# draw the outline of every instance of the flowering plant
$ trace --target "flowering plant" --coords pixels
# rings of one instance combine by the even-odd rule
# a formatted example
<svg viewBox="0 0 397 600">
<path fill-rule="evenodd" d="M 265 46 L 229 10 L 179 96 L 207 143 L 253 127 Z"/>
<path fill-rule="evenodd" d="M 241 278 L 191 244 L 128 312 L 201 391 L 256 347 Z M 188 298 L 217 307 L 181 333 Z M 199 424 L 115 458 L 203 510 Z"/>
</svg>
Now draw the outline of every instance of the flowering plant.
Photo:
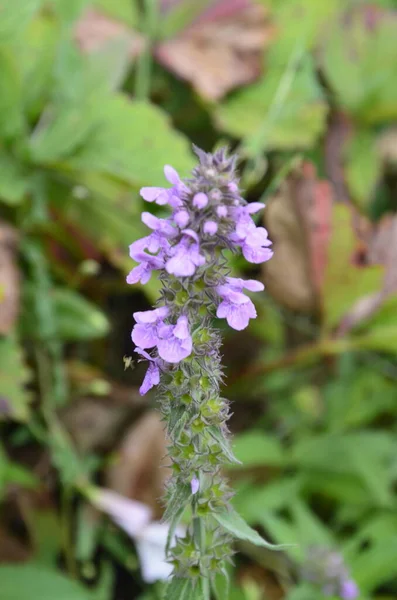
<svg viewBox="0 0 397 600">
<path fill-rule="evenodd" d="M 148 368 L 140 390 L 141 395 L 157 385 L 161 409 L 170 442 L 169 453 L 172 460 L 172 476 L 167 486 L 165 519 L 170 521 L 170 531 L 174 531 L 186 509 L 190 508 L 191 524 L 183 538 L 179 538 L 169 555 L 174 577 L 170 585 L 193 591 L 200 587 L 205 598 L 209 593 L 209 581 L 216 572 L 224 572 L 224 563 L 231 557 L 231 534 L 261 544 L 268 544 L 235 513 L 229 504 L 232 493 L 222 474 L 222 467 L 235 459 L 229 446 L 227 423 L 229 412 L 228 401 L 221 396 L 222 368 L 219 350 L 221 343 L 220 335 L 213 325 L 213 316 L 225 319 L 232 328 L 242 331 L 256 315 L 254 304 L 244 291 L 263 291 L 263 284 L 253 279 L 245 280 L 230 276 L 225 251 L 240 251 L 249 262 L 256 264 L 269 260 L 272 256 L 271 243 L 265 228 L 256 226 L 251 215 L 265 207 L 260 203 L 247 203 L 240 195 L 236 173 L 236 156 L 229 157 L 224 149 L 209 155 L 195 147 L 199 162 L 190 179 L 182 180 L 172 167 L 165 166 L 165 176 L 171 184 L 171 188 L 143 187 L 140 193 L 145 200 L 161 206 L 168 205 L 172 212 L 168 218 L 160 218 L 148 212 L 142 213 L 142 220 L 153 232 L 130 245 L 130 255 L 138 263 L 127 276 L 127 283 L 148 282 L 154 271 L 158 271 L 162 287 L 155 309 L 136 313 L 132 337 L 141 360 L 148 360 Z"/>
</svg>

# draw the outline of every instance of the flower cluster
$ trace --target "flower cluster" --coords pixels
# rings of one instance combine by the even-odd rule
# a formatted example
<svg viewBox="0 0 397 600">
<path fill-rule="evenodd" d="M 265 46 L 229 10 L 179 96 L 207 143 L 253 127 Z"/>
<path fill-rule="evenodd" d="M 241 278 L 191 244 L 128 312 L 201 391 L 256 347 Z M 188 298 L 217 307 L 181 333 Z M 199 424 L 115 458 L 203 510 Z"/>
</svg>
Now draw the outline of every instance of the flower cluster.
<svg viewBox="0 0 397 600">
<path fill-rule="evenodd" d="M 325 596 L 339 597 L 343 600 L 355 600 L 359 595 L 359 591 L 356 583 L 350 576 L 348 571 L 344 563 L 343 557 L 337 552 L 321 547 L 314 547 L 309 549 L 307 560 L 303 570 L 303 575 L 304 579 L 320 587 Z"/>
<path fill-rule="evenodd" d="M 215 308 L 217 317 L 226 319 L 229 325 L 238 331 L 247 327 L 250 318 L 256 318 L 256 310 L 250 298 L 243 293 L 244 289 L 251 291 L 261 291 L 265 288 L 260 282 L 224 276 L 222 268 L 217 271 L 213 268 L 221 249 L 240 250 L 249 262 L 256 264 L 268 261 L 272 257 L 271 243 L 265 228 L 256 226 L 251 215 L 264 208 L 262 203 L 247 203 L 240 195 L 237 183 L 234 177 L 234 159 L 228 159 L 225 152 L 221 151 L 212 156 L 198 150 L 200 165 L 196 168 L 192 179 L 183 182 L 172 167 L 166 166 L 164 170 L 166 179 L 173 185 L 169 188 L 147 187 L 141 188 L 141 195 L 146 201 L 169 206 L 173 213 L 167 218 L 159 218 L 148 212 L 142 213 L 142 220 L 153 233 L 131 244 L 130 257 L 140 264 L 131 270 L 126 281 L 131 284 L 148 282 L 153 271 L 161 271 L 179 280 L 186 290 L 187 281 L 194 283 L 204 279 L 207 295 Z M 188 300 L 193 304 L 194 297 L 187 298 L 186 306 L 175 311 L 175 297 L 163 294 L 163 304 L 154 310 L 134 313 L 136 324 L 132 333 L 132 338 L 140 355 L 150 361 L 148 372 L 141 388 L 142 395 L 159 382 L 161 371 L 167 368 L 168 363 L 175 364 L 188 357 L 193 351 L 191 330 L 193 324 L 189 316 Z M 153 348 L 158 349 L 155 359 L 145 351 Z"/>
<path fill-rule="evenodd" d="M 254 303 L 245 292 L 263 291 L 263 284 L 253 279 L 246 280 L 230 276 L 225 251 L 241 252 L 250 263 L 259 264 L 271 258 L 272 252 L 266 229 L 255 224 L 252 215 L 265 207 L 259 203 L 248 204 L 240 195 L 235 169 L 235 159 L 222 150 L 209 154 L 196 149 L 199 161 L 190 178 L 182 181 L 173 167 L 165 166 L 165 176 L 171 184 L 170 188 L 143 187 L 140 194 L 147 201 L 169 209 L 169 216 L 163 217 L 144 212 L 141 218 L 151 231 L 149 235 L 131 244 L 130 255 L 138 263 L 127 277 L 128 283 L 147 283 L 155 270 L 162 285 L 159 299 L 155 309 L 134 313 L 136 323 L 132 331 L 132 339 L 141 360 L 147 359 L 149 365 L 140 390 L 141 394 L 158 385 L 160 406 L 170 442 L 169 452 L 172 462 L 172 476 L 167 487 L 167 505 L 164 517 L 174 528 L 189 505 L 192 521 L 183 538 L 179 539 L 169 555 L 175 577 L 201 580 L 224 570 L 224 561 L 229 559 L 231 552 L 229 533 L 219 526 L 216 517 L 219 511 L 226 510 L 232 494 L 222 474 L 222 465 L 235 460 L 229 445 L 227 423 L 229 412 L 228 401 L 221 396 L 222 370 L 219 350 L 221 343 L 219 332 L 213 327 L 214 317 L 225 320 L 236 330 L 244 329 L 256 314 Z"/>
</svg>

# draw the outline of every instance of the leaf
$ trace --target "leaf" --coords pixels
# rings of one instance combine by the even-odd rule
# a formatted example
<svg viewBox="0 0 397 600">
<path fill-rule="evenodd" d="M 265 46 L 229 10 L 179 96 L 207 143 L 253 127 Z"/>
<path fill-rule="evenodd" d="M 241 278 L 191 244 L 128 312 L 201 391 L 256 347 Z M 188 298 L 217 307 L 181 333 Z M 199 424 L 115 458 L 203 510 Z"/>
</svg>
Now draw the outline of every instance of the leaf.
<svg viewBox="0 0 397 600">
<path fill-rule="evenodd" d="M 26 385 L 30 379 L 30 374 L 23 360 L 22 350 L 13 334 L 6 337 L 0 337 L 0 419 L 5 416 L 21 421 L 26 421 L 29 415 L 29 410 L 30 394 L 26 389 Z"/>
<path fill-rule="evenodd" d="M 249 432 L 237 435 L 234 439 L 234 451 L 239 460 L 241 465 L 245 468 L 255 466 L 273 465 L 277 466 L 285 464 L 285 458 L 282 446 L 276 437 L 271 436 L 264 432 L 254 430 Z"/>
<path fill-rule="evenodd" d="M 1 91 L 0 98 L 0 133 L 3 138 L 10 139 L 16 138 L 23 132 L 24 126 L 24 121 L 22 109 L 22 93 L 20 67 L 11 47 L 7 46 L 0 46 L 0 87 Z"/>
<path fill-rule="evenodd" d="M 296 444 L 292 451 L 292 460 L 300 469 L 305 468 L 323 473 L 327 472 L 345 474 L 359 478 L 369 494 L 373 503 L 383 506 L 390 506 L 392 502 L 391 486 L 392 482 L 392 474 L 389 466 L 393 450 L 393 437 L 382 431 L 362 431 L 357 433 L 341 434 L 326 434 L 303 440 Z"/>
<path fill-rule="evenodd" d="M 337 324 L 343 316 L 359 297 L 381 290 L 383 275 L 383 268 L 377 265 L 359 266 L 354 263 L 354 252 L 359 249 L 352 222 L 353 216 L 348 206 L 334 203 L 332 219 L 332 232 L 330 242 L 328 246 L 328 257 L 322 291 L 324 310 L 324 324 L 328 329 Z"/>
<path fill-rule="evenodd" d="M 275 550 L 279 550 L 283 547 L 269 543 L 263 538 L 253 529 L 245 521 L 233 508 L 222 512 L 214 513 L 213 516 L 222 527 L 237 539 L 250 542 L 255 545 Z"/>
<path fill-rule="evenodd" d="M 346 150 L 345 171 L 345 175 L 350 192 L 353 199 L 357 204 L 365 209 L 368 209 L 368 204 L 372 197 L 377 183 L 381 176 L 381 169 L 382 167 L 380 155 L 376 147 L 376 141 L 374 136 L 370 131 L 360 130 L 350 141 Z"/>
<path fill-rule="evenodd" d="M 109 324 L 107 319 L 103 313 L 93 304 L 88 301 L 83 297 L 68 289 L 57 288 L 53 290 L 52 297 L 55 312 L 57 331 L 60 338 L 64 340 L 71 341 L 93 339 L 105 336 L 109 330 Z"/>
<path fill-rule="evenodd" d="M 29 187 L 29 182 L 25 172 L 21 164 L 15 160 L 12 156 L 3 151 L 0 151 L 0 195 L 1 201 L 9 205 L 14 206 L 22 202 Z"/>
<path fill-rule="evenodd" d="M 38 565 L 29 564 L 25 564 L 20 566 L 0 566 L 1 594 L 2 600 L 25 600 L 28 598 L 40 598 L 40 600 L 62 600 L 90 600 L 90 594 L 86 589 L 75 581 L 67 578 L 53 570 L 43 568 Z"/>
<path fill-rule="evenodd" d="M 291 515 L 296 526 L 300 544 L 306 547 L 313 546 L 319 546 L 332 547 L 335 543 L 332 534 L 320 520 L 315 513 L 312 512 L 308 505 L 299 499 L 295 499 L 291 502 L 290 507 Z"/>
<path fill-rule="evenodd" d="M 164 522 L 170 521 L 184 509 L 187 505 L 192 493 L 190 485 L 183 485 L 181 484 L 174 488 L 171 494 L 167 498 L 167 505 L 162 520 Z"/>
<path fill-rule="evenodd" d="M 221 432 L 219 428 L 211 425 L 208 429 L 209 434 L 215 439 L 221 448 L 224 454 L 230 463 L 240 465 L 241 461 L 237 459 L 232 450 L 227 439 L 225 439 L 225 435 Z"/>
<path fill-rule="evenodd" d="M 136 3 L 129 0 L 94 0 L 94 5 L 102 10 L 110 16 L 124 22 L 130 26 L 133 27 L 138 24 L 139 14 L 138 6 Z"/>
<path fill-rule="evenodd" d="M 358 119 L 367 124 L 377 124 L 394 119 L 397 115 L 397 65 L 395 59 L 397 52 L 397 39 L 395 35 L 396 19 L 394 12 L 380 11 L 373 24 L 369 27 L 365 6 L 355 12 L 350 20 L 342 26 L 337 26 L 331 29 L 330 35 L 326 43 L 323 64 L 326 78 L 336 94 L 339 104 L 351 113 Z"/>
<path fill-rule="evenodd" d="M 397 352 L 397 326 L 393 324 L 394 325 L 383 325 L 375 326 L 369 329 L 368 333 L 354 337 L 350 341 L 351 347 L 361 350 L 373 350 L 393 353 Z"/>
<path fill-rule="evenodd" d="M 164 600 L 191 600 L 192 596 L 193 588 L 193 582 L 186 578 L 181 578 L 173 577 L 169 584 L 167 586 L 164 597 Z"/>
<path fill-rule="evenodd" d="M 379 586 L 383 585 L 388 581 L 392 582 L 395 578 L 395 557 L 397 554 L 397 538 L 390 532 L 390 536 L 383 538 L 381 542 L 371 546 L 361 553 L 356 558 L 351 560 L 352 572 L 355 579 L 360 589 L 365 593 L 370 593 L 376 590 Z"/>
<path fill-rule="evenodd" d="M 220 128 L 224 131 L 238 138 L 244 138 L 244 148 L 248 156 L 253 156 L 264 150 L 284 150 L 296 148 L 306 148 L 312 146 L 324 128 L 327 109 L 319 86 L 314 76 L 313 67 L 310 62 L 306 61 L 298 69 L 291 81 L 283 102 L 278 104 L 272 115 L 268 115 L 269 110 L 275 100 L 284 72 L 278 65 L 269 69 L 260 81 L 237 92 L 215 110 L 215 117 Z"/>
<path fill-rule="evenodd" d="M 172 164 L 184 177 L 193 165 L 187 140 L 180 134 L 172 130 L 166 116 L 161 110 L 146 102 L 132 101 L 121 95 L 115 95 L 102 104 L 104 117 L 101 123 L 72 159 L 67 162 L 70 167 L 111 175 L 137 187 L 144 185 L 165 185 L 162 172 L 164 164 Z"/>
<path fill-rule="evenodd" d="M 18 34 L 22 32 L 31 19 L 41 6 L 43 0 L 14 0 L 11 2 L 8 0 L 0 0 L 0 42 L 15 38 Z"/>
</svg>

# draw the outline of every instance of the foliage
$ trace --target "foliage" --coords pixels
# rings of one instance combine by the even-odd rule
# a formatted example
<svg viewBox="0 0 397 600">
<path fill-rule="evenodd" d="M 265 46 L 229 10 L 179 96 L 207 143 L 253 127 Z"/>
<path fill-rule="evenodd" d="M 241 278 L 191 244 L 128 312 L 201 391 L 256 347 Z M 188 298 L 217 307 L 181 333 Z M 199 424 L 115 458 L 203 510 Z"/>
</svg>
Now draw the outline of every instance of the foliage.
<svg viewBox="0 0 397 600">
<path fill-rule="evenodd" d="M 127 290 L 123 280 L 130 265 L 127 245 L 145 235 L 139 216 L 144 208 L 139 187 L 163 184 L 163 164 L 172 164 L 184 177 L 192 167 L 191 142 L 210 150 L 226 141 L 242 156 L 242 184 L 250 201 L 267 200 L 265 223 L 274 242 L 274 257 L 261 272 L 248 272 L 237 259 L 232 265 L 236 275 L 262 277 L 267 288 L 245 341 L 228 334 L 225 350 L 227 395 L 233 399 L 235 442 L 224 450 L 234 462 L 228 473 L 236 489 L 235 512 L 218 515 L 220 524 L 239 538 L 235 560 L 213 590 L 219 599 L 254 599 L 321 600 L 324 591 L 304 579 L 304 569 L 311 547 L 339 550 L 364 600 L 395 598 L 397 443 L 397 294 L 396 148 L 397 92 L 395 5 L 390 1 L 257 0 L 255 18 L 225 1 L 200 3 L 109 0 L 0 0 L 0 475 L 0 598 L 18 600 L 26 597 L 107 600 L 127 597 L 153 600 L 163 595 L 163 584 L 142 582 L 134 543 L 90 511 L 88 487 L 95 480 L 115 486 L 112 468 L 125 455 L 124 436 L 131 421 L 141 369 L 129 360 L 131 315 L 155 298 L 157 282 Z M 170 600 L 209 596 L 201 584 L 177 583 L 166 592 Z M 143 488 L 152 477 L 149 456 L 135 478 Z M 194 73 L 203 69 L 212 88 L 206 96 Z M 3 223 L 14 230 L 17 248 L 3 236 Z M 128 495 L 129 481 L 123 470 L 118 491 Z M 134 489 L 133 496 L 146 502 L 147 491 Z M 182 518 L 178 499 L 173 527 Z M 88 443 L 87 430 L 102 438 Z M 135 434 L 143 448 L 147 436 Z M 140 463 L 136 449 L 130 463 Z M 156 500 L 162 490 L 151 489 Z"/>
</svg>

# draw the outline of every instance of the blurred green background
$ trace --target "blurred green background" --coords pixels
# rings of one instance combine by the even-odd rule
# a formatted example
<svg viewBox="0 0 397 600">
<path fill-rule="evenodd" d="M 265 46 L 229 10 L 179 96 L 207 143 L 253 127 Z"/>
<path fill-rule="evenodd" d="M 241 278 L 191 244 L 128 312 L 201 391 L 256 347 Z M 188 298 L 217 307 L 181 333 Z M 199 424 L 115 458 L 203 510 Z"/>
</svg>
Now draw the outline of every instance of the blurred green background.
<svg viewBox="0 0 397 600">
<path fill-rule="evenodd" d="M 234 402 L 231 429 L 235 434 L 235 454 L 244 463 L 228 473 L 236 490 L 235 506 L 251 525 L 273 542 L 296 545 L 275 554 L 240 544 L 229 573 L 231 600 L 322 600 L 322 588 L 305 582 L 304 567 L 313 548 L 340 551 L 363 599 L 391 600 L 397 598 L 397 10 L 395 1 L 307 0 L 0 0 L 0 600 L 155 600 L 161 597 L 163 583 L 145 583 L 133 541 L 91 508 L 81 489 L 90 481 L 148 505 L 160 518 L 166 446 L 153 398 L 140 398 L 137 389 L 144 371 L 128 358 L 134 353 L 130 336 L 133 311 L 148 308 L 158 290 L 155 278 L 144 288 L 124 283 L 131 266 L 127 246 L 142 235 L 140 186 L 164 185 L 163 166 L 169 163 L 185 177 L 193 165 L 192 142 L 209 151 L 226 143 L 241 157 L 241 185 L 248 201 L 266 201 L 264 222 L 274 243 L 274 259 L 257 270 L 235 259 L 235 273 L 262 279 L 267 289 L 255 299 L 259 316 L 244 333 L 223 330 L 228 397 Z"/>
</svg>

